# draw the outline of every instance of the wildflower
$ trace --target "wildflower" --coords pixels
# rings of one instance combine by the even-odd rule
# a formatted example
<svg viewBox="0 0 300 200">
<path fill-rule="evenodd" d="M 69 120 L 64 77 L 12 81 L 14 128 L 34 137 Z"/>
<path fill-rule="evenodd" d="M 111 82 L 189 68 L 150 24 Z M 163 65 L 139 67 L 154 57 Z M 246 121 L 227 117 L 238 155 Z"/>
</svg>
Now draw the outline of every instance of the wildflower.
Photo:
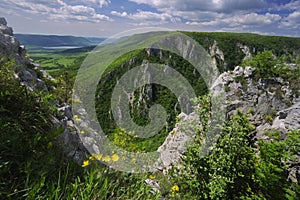
<svg viewBox="0 0 300 200">
<path fill-rule="evenodd" d="M 117 154 L 113 154 L 112 157 L 112 161 L 117 162 L 119 160 L 119 156 Z"/>
<path fill-rule="evenodd" d="M 90 156 L 89 159 L 90 160 L 92 161 L 96 159 L 95 158 L 94 156 Z"/>
<path fill-rule="evenodd" d="M 79 115 L 74 115 L 74 120 L 77 122 L 81 122 L 81 119 L 77 116 Z"/>
<path fill-rule="evenodd" d="M 89 160 L 87 160 L 83 162 L 82 167 L 87 167 L 89 164 Z"/>
<path fill-rule="evenodd" d="M 92 154 L 93 157 L 97 160 L 101 160 L 102 156 L 102 154 Z"/>
<path fill-rule="evenodd" d="M 174 185 L 173 187 L 172 185 L 171 191 L 175 191 L 178 192 L 179 190 L 179 186 L 178 185 Z"/>
<path fill-rule="evenodd" d="M 108 162 L 112 159 L 108 156 L 106 156 L 102 158 L 102 161 L 104 162 Z"/>
<path fill-rule="evenodd" d="M 74 98 L 73 101 L 75 103 L 82 103 L 80 99 L 76 98 Z"/>
<path fill-rule="evenodd" d="M 179 190 L 179 186 L 177 185 L 176 185 L 172 186 L 172 188 L 170 190 L 171 196 L 174 197 L 176 192 L 180 191 Z"/>
<path fill-rule="evenodd" d="M 153 179 L 157 178 L 153 175 L 150 175 L 149 178 L 153 180 Z"/>
<path fill-rule="evenodd" d="M 79 133 L 84 134 L 85 134 L 85 131 L 82 131 Z"/>
</svg>

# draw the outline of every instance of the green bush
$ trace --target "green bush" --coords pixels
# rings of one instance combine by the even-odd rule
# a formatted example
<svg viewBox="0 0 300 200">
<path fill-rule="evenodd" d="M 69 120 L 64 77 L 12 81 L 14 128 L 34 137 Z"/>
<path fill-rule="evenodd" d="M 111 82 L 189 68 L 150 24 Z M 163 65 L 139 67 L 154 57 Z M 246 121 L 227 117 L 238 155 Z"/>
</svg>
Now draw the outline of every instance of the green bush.
<svg viewBox="0 0 300 200">
<path fill-rule="evenodd" d="M 255 147 L 252 133 L 255 127 L 250 124 L 247 116 L 239 112 L 222 126 L 218 141 L 212 148 L 209 154 L 201 158 L 200 153 L 205 141 L 205 136 L 209 126 L 210 104 L 207 97 L 203 97 L 199 99 L 200 107 L 199 111 L 202 127 L 200 127 L 194 144 L 187 151 L 180 168 L 173 168 L 170 174 L 173 179 L 179 186 L 179 197 L 183 199 L 283 199 L 297 199 L 299 196 L 299 185 L 292 183 L 287 180 L 287 170 L 290 166 L 289 162 L 295 159 L 294 157 L 300 150 L 300 146 L 299 131 L 290 131 L 286 139 L 282 139 L 282 133 L 277 132 L 273 133 L 267 133 L 271 140 L 267 141 L 259 140 L 258 153 L 255 152 Z"/>
</svg>

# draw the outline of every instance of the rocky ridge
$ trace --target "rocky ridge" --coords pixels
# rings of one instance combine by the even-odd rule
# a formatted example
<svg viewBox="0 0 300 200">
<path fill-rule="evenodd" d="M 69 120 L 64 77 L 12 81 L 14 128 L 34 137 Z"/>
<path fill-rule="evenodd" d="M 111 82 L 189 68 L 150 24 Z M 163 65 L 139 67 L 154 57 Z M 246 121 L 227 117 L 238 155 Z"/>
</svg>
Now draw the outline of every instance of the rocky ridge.
<svg viewBox="0 0 300 200">
<path fill-rule="evenodd" d="M 28 90 L 34 92 L 37 90 L 43 90 L 47 92 L 51 89 L 56 89 L 51 86 L 45 83 L 54 80 L 42 67 L 35 63 L 29 57 L 24 46 L 14 37 L 12 28 L 7 26 L 6 18 L 0 17 L 0 58 L 3 59 L 3 62 L 7 62 L 11 61 L 14 62 L 13 68 L 14 74 L 15 79 L 19 81 L 22 85 L 26 86 Z M 58 116 L 53 116 L 52 121 L 54 127 L 65 127 L 65 130 L 57 141 L 61 143 L 69 157 L 71 157 L 80 164 L 83 161 L 86 151 L 81 142 L 78 136 L 79 131 L 73 122 L 73 115 L 71 109 L 69 105 L 58 105 Z"/>
</svg>

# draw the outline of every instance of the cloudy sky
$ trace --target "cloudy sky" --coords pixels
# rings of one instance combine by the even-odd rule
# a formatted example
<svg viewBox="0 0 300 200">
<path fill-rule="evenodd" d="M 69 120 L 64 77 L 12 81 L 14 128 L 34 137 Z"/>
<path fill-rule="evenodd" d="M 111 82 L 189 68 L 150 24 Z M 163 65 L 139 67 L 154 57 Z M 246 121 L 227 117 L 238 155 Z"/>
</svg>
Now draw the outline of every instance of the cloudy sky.
<svg viewBox="0 0 300 200">
<path fill-rule="evenodd" d="M 300 37 L 300 0 L 0 0 L 0 16 L 4 16 L 13 28 L 15 33 L 55 34 L 64 35 L 91 36 L 107 37 L 131 29 L 147 27 L 164 27 L 176 30 L 201 31 L 206 31 L 213 32 L 217 31 L 236 32 L 248 32 L 272 35 L 283 35 Z"/>
</svg>

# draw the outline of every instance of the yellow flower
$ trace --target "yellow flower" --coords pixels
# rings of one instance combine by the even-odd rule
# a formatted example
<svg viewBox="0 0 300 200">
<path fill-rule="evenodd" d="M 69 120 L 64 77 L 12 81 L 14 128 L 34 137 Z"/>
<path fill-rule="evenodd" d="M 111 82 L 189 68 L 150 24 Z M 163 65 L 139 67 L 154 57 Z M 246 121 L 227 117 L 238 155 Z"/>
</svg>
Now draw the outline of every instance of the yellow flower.
<svg viewBox="0 0 300 200">
<path fill-rule="evenodd" d="M 76 98 L 74 98 L 73 101 L 75 103 L 82 103 L 80 99 Z"/>
<path fill-rule="evenodd" d="M 104 162 L 108 162 L 112 159 L 108 156 L 106 156 L 102 158 L 102 161 Z"/>
<path fill-rule="evenodd" d="M 119 156 L 117 154 L 113 154 L 112 157 L 112 161 L 117 162 L 119 160 Z"/>
<path fill-rule="evenodd" d="M 154 175 L 150 175 L 149 178 L 153 180 L 154 178 L 155 180 L 155 176 Z"/>
<path fill-rule="evenodd" d="M 96 159 L 95 158 L 94 156 L 90 156 L 89 159 L 90 160 L 92 161 Z"/>
<path fill-rule="evenodd" d="M 102 156 L 102 154 L 92 154 L 92 157 L 97 160 L 101 160 Z"/>
<path fill-rule="evenodd" d="M 85 131 L 82 131 L 79 133 L 84 134 L 85 134 Z"/>
<path fill-rule="evenodd" d="M 173 187 L 172 185 L 171 191 L 179 191 L 179 186 L 178 185 L 174 185 Z"/>
<path fill-rule="evenodd" d="M 172 188 L 170 190 L 171 196 L 174 197 L 175 197 L 175 193 L 179 191 L 179 186 L 177 185 L 176 185 L 172 186 Z"/>
<path fill-rule="evenodd" d="M 77 122 L 81 122 L 81 119 L 77 116 L 79 115 L 74 115 L 74 120 Z"/>
<path fill-rule="evenodd" d="M 87 167 L 89 164 L 89 160 L 87 160 L 83 162 L 82 167 Z"/>
</svg>

